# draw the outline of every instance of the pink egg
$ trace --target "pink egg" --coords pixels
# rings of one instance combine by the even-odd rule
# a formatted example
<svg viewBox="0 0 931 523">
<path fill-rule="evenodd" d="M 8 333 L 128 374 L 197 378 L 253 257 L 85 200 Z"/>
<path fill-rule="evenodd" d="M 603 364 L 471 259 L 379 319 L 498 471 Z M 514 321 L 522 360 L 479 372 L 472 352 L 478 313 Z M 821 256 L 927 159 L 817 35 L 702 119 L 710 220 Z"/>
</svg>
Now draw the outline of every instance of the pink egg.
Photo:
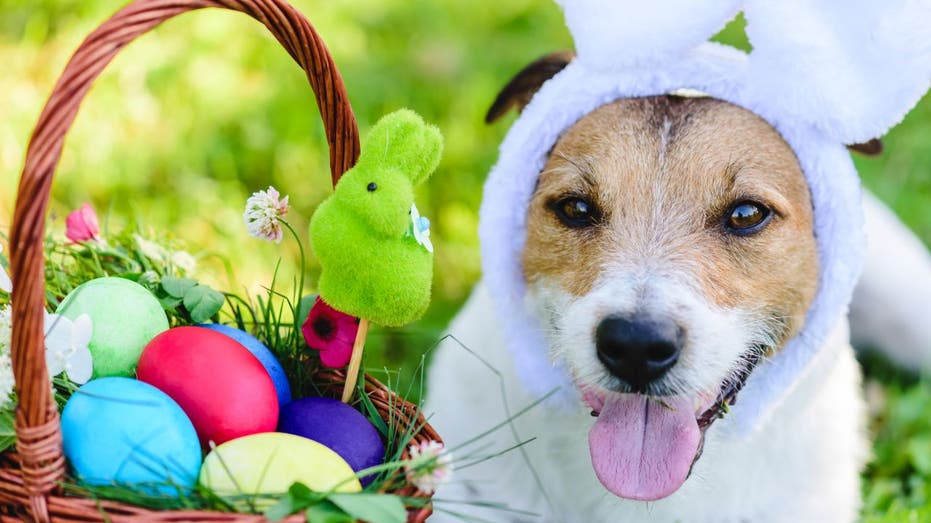
<svg viewBox="0 0 931 523">
<path fill-rule="evenodd" d="M 262 364 L 243 346 L 228 336 L 212 330 L 195 327 L 177 327 L 164 332 L 153 338 L 144 349 L 137 368 L 137 378 L 158 388 L 177 402 L 191 420 L 203 446 L 212 441 L 219 445 L 226 441 L 251 434 L 274 431 L 278 420 L 279 408 L 274 384 Z"/>
</svg>

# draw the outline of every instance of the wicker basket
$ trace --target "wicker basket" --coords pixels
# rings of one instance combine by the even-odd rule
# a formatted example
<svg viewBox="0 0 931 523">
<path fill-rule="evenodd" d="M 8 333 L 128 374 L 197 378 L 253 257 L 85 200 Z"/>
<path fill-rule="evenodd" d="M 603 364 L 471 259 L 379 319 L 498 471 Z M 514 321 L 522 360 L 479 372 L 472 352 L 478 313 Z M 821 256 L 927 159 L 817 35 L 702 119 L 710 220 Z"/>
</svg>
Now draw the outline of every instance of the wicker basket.
<svg viewBox="0 0 931 523">
<path fill-rule="evenodd" d="M 358 129 L 343 83 L 325 44 L 304 16 L 283 0 L 137 0 L 113 15 L 86 38 L 67 65 L 44 108 L 30 140 L 18 192 L 10 238 L 12 275 L 15 289 L 12 307 L 12 359 L 19 403 L 16 414 L 16 447 L 0 458 L 0 522 L 20 521 L 107 522 L 174 521 L 261 522 L 262 516 L 202 511 L 154 511 L 118 503 L 62 495 L 59 485 L 65 474 L 59 415 L 51 393 L 44 353 L 43 315 L 45 298 L 43 246 L 46 213 L 52 178 L 62 151 L 62 144 L 83 99 L 95 79 L 124 46 L 166 20 L 185 12 L 206 7 L 217 7 L 242 12 L 263 23 L 305 72 L 315 95 L 328 138 L 332 184 L 356 162 L 359 152 Z M 418 429 L 413 442 L 440 439 L 414 406 L 393 394 L 377 381 L 366 376 L 365 389 L 384 418 L 403 430 L 412 426 Z M 428 496 L 409 485 L 392 492 L 404 496 L 424 498 L 425 506 L 408 510 L 408 522 L 423 523 L 432 512 Z M 337 396 L 346 375 L 339 371 L 325 371 L 316 375 L 323 390 Z M 290 523 L 305 520 L 300 514 L 285 519 Z"/>
</svg>

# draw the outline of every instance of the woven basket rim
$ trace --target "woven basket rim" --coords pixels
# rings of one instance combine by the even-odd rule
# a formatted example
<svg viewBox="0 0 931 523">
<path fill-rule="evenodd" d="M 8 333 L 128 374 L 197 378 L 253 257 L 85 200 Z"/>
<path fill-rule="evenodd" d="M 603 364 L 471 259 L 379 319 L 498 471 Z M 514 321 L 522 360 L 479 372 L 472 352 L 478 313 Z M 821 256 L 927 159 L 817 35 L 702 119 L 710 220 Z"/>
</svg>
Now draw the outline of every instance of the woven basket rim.
<svg viewBox="0 0 931 523">
<path fill-rule="evenodd" d="M 262 516 L 201 511 L 152 511 L 123 504 L 61 495 L 59 488 L 65 473 L 59 414 L 48 386 L 49 378 L 45 362 L 43 318 L 45 309 L 44 254 L 44 229 L 51 184 L 62 150 L 62 144 L 84 98 L 94 81 L 124 46 L 169 19 L 188 11 L 211 7 L 241 12 L 261 22 L 305 72 L 316 99 L 329 144 L 332 185 L 359 159 L 359 137 L 357 124 L 341 77 L 326 46 L 306 17 L 284 0 L 135 0 L 122 8 L 90 33 L 72 56 L 58 80 L 32 132 L 18 189 L 10 240 L 11 274 L 15 291 L 13 296 L 11 349 L 18 404 L 16 414 L 16 448 L 0 456 L 0 523 L 26 517 L 39 522 L 58 521 L 177 521 L 256 522 L 265 520 Z M 365 375 L 365 389 L 384 419 L 421 427 L 412 441 L 441 440 L 416 406 L 399 397 L 373 378 Z M 422 523 L 432 512 L 429 495 L 409 485 L 391 493 L 427 499 L 425 507 L 408 509 L 408 523 Z M 330 370 L 317 373 L 324 386 L 343 383 L 346 376 L 342 371 Z M 284 521 L 303 521 L 303 516 L 295 515 Z"/>
</svg>

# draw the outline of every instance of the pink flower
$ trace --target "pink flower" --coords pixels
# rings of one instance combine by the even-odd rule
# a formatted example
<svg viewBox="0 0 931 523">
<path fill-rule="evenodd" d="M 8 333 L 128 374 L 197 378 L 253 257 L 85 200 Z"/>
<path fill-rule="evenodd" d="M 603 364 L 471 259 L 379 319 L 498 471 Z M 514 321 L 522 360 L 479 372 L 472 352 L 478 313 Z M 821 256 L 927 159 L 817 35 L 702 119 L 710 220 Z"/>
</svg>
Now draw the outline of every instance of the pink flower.
<svg viewBox="0 0 931 523">
<path fill-rule="evenodd" d="M 100 230 L 97 216 L 94 210 L 89 204 L 85 203 L 79 209 L 72 212 L 66 217 L 66 237 L 73 242 L 77 243 L 87 241 L 94 239 L 98 239 Z"/>
<path fill-rule="evenodd" d="M 329 306 L 318 296 L 306 320 L 302 326 L 302 332 L 308 346 L 320 352 L 320 357 L 324 366 L 331 368 L 345 367 L 349 362 L 359 325 L 358 318 L 348 315 Z"/>
</svg>

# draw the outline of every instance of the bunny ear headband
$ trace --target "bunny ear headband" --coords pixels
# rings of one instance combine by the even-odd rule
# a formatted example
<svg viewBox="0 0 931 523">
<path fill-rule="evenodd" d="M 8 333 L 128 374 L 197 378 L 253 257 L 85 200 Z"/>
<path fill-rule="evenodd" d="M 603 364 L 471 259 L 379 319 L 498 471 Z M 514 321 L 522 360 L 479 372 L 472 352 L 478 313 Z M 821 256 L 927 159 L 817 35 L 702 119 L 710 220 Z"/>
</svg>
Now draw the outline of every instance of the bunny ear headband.
<svg viewBox="0 0 931 523">
<path fill-rule="evenodd" d="M 860 188 L 857 173 L 843 144 L 864 141 L 881 135 L 902 119 L 931 85 L 931 0 L 717 0 L 713 2 L 658 0 L 647 2 L 588 0 L 559 0 L 576 44 L 577 58 L 542 86 L 512 127 L 501 146 L 499 160 L 486 181 L 480 224 L 484 278 L 503 320 L 509 346 L 527 390 L 539 396 L 560 385 L 564 403 L 572 402 L 574 390 L 564 369 L 549 361 L 542 329 L 524 307 L 525 286 L 520 261 L 525 238 L 526 210 L 548 152 L 564 130 L 595 108 L 621 98 L 668 94 L 681 89 L 693 89 L 748 109 L 772 124 L 795 152 L 811 190 L 820 266 L 818 290 L 803 329 L 782 351 L 755 369 L 741 394 L 744 416 L 736 421 L 743 430 L 751 430 L 783 399 L 810 365 L 824 341 L 845 314 L 861 269 L 864 246 Z M 754 49 L 749 53 L 707 41 L 742 9 L 747 22 L 747 35 Z"/>
</svg>

